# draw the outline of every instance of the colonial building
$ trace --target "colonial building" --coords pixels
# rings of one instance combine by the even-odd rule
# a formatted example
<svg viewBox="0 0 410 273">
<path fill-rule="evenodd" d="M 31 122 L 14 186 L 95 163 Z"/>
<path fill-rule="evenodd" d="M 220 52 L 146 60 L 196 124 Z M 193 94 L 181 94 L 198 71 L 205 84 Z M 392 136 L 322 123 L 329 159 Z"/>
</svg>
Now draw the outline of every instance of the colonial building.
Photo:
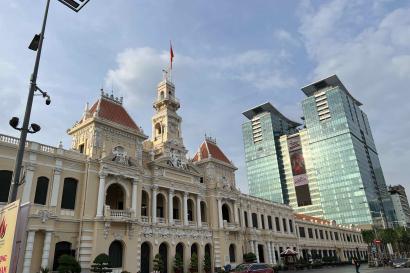
<svg viewBox="0 0 410 273">
<path fill-rule="evenodd" d="M 155 113 L 152 119 L 152 134 L 150 139 L 133 120 L 122 105 L 123 100 L 116 98 L 101 91 L 101 97 L 90 107 L 86 107 L 80 119 L 68 132 L 72 139 L 71 149 L 49 146 L 33 142 L 27 142 L 24 160 L 24 184 L 19 188 L 18 197 L 22 203 L 31 203 L 26 237 L 22 246 L 26 251 L 19 264 L 18 273 L 38 272 L 41 267 L 48 267 L 53 270 L 57 270 L 59 257 L 63 254 L 75 255 L 85 273 L 89 270 L 92 262 L 99 253 L 109 254 L 115 272 L 127 271 L 147 273 L 153 271 L 153 257 L 159 253 L 163 259 L 166 273 L 173 271 L 173 264 L 176 253 L 180 254 L 184 262 L 184 272 L 188 272 L 191 254 L 196 253 L 199 258 L 199 271 L 203 273 L 203 261 L 206 254 L 210 254 L 213 270 L 228 264 L 235 265 L 242 262 L 243 253 L 254 252 L 259 261 L 274 264 L 280 262 L 280 252 L 288 248 L 299 250 L 299 227 L 313 225 L 333 232 L 338 226 L 307 222 L 295 215 L 289 206 L 264 200 L 241 193 L 235 185 L 235 167 L 212 138 L 205 138 L 192 160 L 188 159 L 182 136 L 181 126 L 182 118 L 177 114 L 180 104 L 175 95 L 175 85 L 165 77 L 158 85 L 156 98 L 154 103 Z M 6 202 L 19 139 L 0 134 L 0 179 L 1 187 L 0 202 Z M 326 249 L 328 254 L 344 259 L 343 250 L 366 250 L 359 231 L 351 228 L 348 233 L 360 238 L 358 242 L 346 244 L 326 244 L 326 248 L 316 241 L 303 240 L 303 249 Z"/>
</svg>

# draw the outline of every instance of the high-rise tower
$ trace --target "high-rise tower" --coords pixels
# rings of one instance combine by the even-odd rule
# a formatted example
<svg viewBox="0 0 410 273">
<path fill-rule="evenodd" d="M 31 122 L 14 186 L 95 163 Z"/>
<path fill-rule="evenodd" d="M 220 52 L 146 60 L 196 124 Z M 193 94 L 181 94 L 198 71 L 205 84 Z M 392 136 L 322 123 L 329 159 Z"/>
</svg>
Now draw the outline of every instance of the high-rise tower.
<svg viewBox="0 0 410 273">
<path fill-rule="evenodd" d="M 302 105 L 306 128 L 309 139 L 309 144 L 315 168 L 323 213 L 326 218 L 335 220 L 344 223 L 384 225 L 388 223 L 392 224 L 395 218 L 393 207 L 388 193 L 378 155 L 366 114 L 360 109 L 361 103 L 352 96 L 336 75 L 334 75 L 301 88 L 307 97 L 303 100 Z"/>
<path fill-rule="evenodd" d="M 248 120 L 243 123 L 242 127 L 245 150 L 245 157 L 250 194 L 256 196 L 277 202 L 288 203 L 288 197 L 285 180 L 284 173 L 282 155 L 279 138 L 282 135 L 290 134 L 296 132 L 296 127 L 300 124 L 290 120 L 283 115 L 268 102 L 244 112 L 243 114 Z"/>
<path fill-rule="evenodd" d="M 287 119 L 269 104 L 258 106 L 244 113 L 248 120 L 242 125 L 245 149 L 245 156 L 250 194 L 270 200 L 289 203 L 297 212 L 335 220 L 340 223 L 385 226 L 392 225 L 396 219 L 391 199 L 388 193 L 369 123 L 366 114 L 359 108 L 362 104 L 351 95 L 335 74 L 334 75 L 302 88 L 307 97 L 302 102 L 305 124 L 304 128 L 296 128 L 298 124 Z"/>
</svg>

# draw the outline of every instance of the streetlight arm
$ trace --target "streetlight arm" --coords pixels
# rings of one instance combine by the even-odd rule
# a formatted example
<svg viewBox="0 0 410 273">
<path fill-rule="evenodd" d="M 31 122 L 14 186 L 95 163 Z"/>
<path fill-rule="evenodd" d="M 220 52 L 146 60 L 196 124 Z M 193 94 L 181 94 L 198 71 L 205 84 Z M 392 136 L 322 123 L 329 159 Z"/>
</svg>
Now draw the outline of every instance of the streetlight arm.
<svg viewBox="0 0 410 273">
<path fill-rule="evenodd" d="M 29 125 L 31 112 L 33 101 L 34 93 L 36 90 L 36 83 L 39 67 L 44 37 L 50 2 L 50 0 L 47 0 L 41 31 L 40 36 L 39 44 L 36 56 L 33 72 L 31 76 L 29 92 L 27 101 L 23 123 L 21 130 L 19 145 L 16 160 L 11 187 L 8 200 L 10 203 L 15 201 L 17 196 L 17 191 L 20 180 L 20 174 L 24 155 L 24 151 L 28 130 L 29 132 Z"/>
</svg>

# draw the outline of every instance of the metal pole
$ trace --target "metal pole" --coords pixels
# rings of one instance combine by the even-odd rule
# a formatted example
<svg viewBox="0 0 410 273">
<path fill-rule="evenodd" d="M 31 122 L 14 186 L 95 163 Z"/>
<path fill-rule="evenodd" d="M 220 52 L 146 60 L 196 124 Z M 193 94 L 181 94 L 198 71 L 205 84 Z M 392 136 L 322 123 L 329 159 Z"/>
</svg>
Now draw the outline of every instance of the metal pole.
<svg viewBox="0 0 410 273">
<path fill-rule="evenodd" d="M 26 140 L 29 127 L 30 118 L 33 101 L 34 94 L 36 90 L 36 82 L 39 68 L 41 53 L 47 19 L 50 2 L 50 0 L 47 0 L 40 37 L 35 63 L 32 75 L 31 75 L 29 91 L 25 112 L 23 124 L 21 131 L 18 150 L 16 160 L 11 187 L 9 194 L 9 203 L 16 201 L 18 186 L 20 182 L 20 176 L 25 147 Z"/>
</svg>

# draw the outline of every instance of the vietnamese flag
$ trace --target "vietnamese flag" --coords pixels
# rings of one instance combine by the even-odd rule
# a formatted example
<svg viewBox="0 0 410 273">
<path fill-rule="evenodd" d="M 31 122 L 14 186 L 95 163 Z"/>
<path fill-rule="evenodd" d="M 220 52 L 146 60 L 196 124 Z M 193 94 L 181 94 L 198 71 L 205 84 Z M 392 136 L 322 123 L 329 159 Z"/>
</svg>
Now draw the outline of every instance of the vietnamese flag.
<svg viewBox="0 0 410 273">
<path fill-rule="evenodd" d="M 172 64 L 174 56 L 173 50 L 172 47 L 171 40 L 170 42 L 170 67 L 172 70 Z"/>
</svg>

